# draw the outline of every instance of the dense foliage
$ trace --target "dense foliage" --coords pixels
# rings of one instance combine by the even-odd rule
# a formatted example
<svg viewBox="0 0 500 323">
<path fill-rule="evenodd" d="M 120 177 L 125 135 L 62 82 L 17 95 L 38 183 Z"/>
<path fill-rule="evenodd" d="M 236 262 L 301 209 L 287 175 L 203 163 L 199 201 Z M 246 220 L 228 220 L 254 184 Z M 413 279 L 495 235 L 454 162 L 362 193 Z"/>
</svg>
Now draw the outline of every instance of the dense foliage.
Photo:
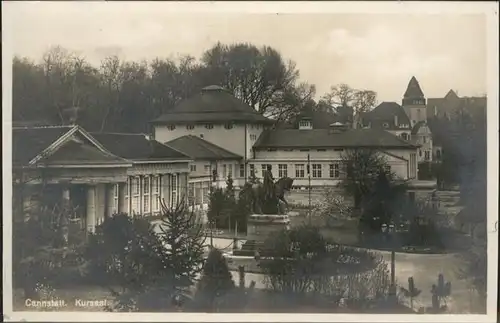
<svg viewBox="0 0 500 323">
<path fill-rule="evenodd" d="M 226 297 L 235 287 L 235 285 L 228 267 L 227 262 L 222 253 L 222 252 L 217 249 L 213 248 L 209 253 L 203 268 L 202 275 L 197 285 L 197 289 L 194 300 L 198 308 L 208 311 L 212 311 L 216 308 L 226 307 L 230 303 Z"/>
</svg>

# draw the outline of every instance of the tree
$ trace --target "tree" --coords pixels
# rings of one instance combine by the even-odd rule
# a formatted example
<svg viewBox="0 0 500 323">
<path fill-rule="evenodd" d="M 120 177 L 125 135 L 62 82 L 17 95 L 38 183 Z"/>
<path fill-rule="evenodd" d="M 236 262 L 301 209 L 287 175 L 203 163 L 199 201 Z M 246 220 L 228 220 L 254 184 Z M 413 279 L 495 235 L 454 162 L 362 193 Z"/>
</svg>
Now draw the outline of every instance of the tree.
<svg viewBox="0 0 500 323">
<path fill-rule="evenodd" d="M 348 150 L 342 154 L 343 179 L 341 185 L 347 194 L 354 197 L 354 208 L 360 208 L 363 201 L 370 194 L 373 192 L 373 188 L 379 177 L 380 172 L 384 171 L 384 168 L 387 164 L 386 160 L 375 150 L 371 149 L 356 148 Z"/>
<path fill-rule="evenodd" d="M 213 225 L 217 227 L 221 227 L 226 219 L 227 214 L 226 194 L 222 188 L 214 188 L 210 195 L 209 203 L 209 207 L 207 213 L 208 222 Z"/>
<path fill-rule="evenodd" d="M 270 256 L 270 259 L 262 260 L 260 265 L 264 272 L 266 277 L 266 283 L 272 290 L 281 292 L 290 296 L 297 295 L 304 295 L 313 284 L 316 276 L 322 272 L 323 268 L 322 264 L 327 253 L 327 242 L 320 233 L 318 228 L 307 225 L 288 230 L 283 230 L 269 237 L 265 244 L 267 250 L 263 250 L 263 256 Z"/>
<path fill-rule="evenodd" d="M 165 261 L 162 256 L 160 242 L 149 221 L 138 217 L 131 217 L 126 214 L 117 214 L 105 219 L 103 223 L 97 227 L 95 233 L 90 235 L 85 257 L 90 261 L 90 275 L 95 282 L 108 288 L 116 295 L 126 295 L 133 298 L 137 298 L 155 284 L 164 273 Z M 121 291 L 114 290 L 114 286 L 121 286 Z"/>
<path fill-rule="evenodd" d="M 204 73 L 204 81 L 205 85 L 218 84 L 232 92 L 237 97 L 266 116 L 271 108 L 274 115 L 284 115 L 276 108 L 289 109 L 293 100 L 309 99 L 312 95 L 294 94 L 295 86 L 299 73 L 292 61 L 286 62 L 278 51 L 268 46 L 258 48 L 253 45 L 245 43 L 238 43 L 229 45 L 217 44 L 203 53 L 201 60 L 205 68 Z M 304 93 L 310 92 L 311 88 Z"/>
<path fill-rule="evenodd" d="M 333 107 L 339 115 L 346 119 L 352 119 L 353 126 L 357 127 L 361 121 L 360 116 L 374 107 L 376 103 L 376 92 L 369 90 L 361 90 L 352 88 L 346 84 L 339 84 L 331 87 L 330 92 L 325 94 L 321 99 L 323 105 L 327 105 Z M 352 113 L 351 117 L 347 116 Z"/>
<path fill-rule="evenodd" d="M 380 232 L 382 225 L 396 222 L 399 220 L 398 215 L 401 214 L 404 209 L 406 200 L 405 196 L 406 188 L 404 185 L 394 183 L 392 179 L 393 175 L 391 173 L 384 170 L 380 170 L 371 192 L 365 196 L 363 203 L 363 210 L 360 219 L 360 224 L 364 227 L 369 229 L 373 232 Z"/>
<path fill-rule="evenodd" d="M 220 307 L 222 305 L 215 305 L 218 303 L 223 302 L 224 298 L 235 286 L 233 279 L 228 267 L 227 262 L 220 250 L 212 248 L 209 253 L 206 261 L 204 265 L 202 275 L 197 287 L 195 298 L 195 302 L 197 302 L 200 307 L 209 311 L 213 311 L 216 307 Z"/>
<path fill-rule="evenodd" d="M 232 224 L 230 219 L 235 218 L 234 214 L 236 210 L 236 203 L 235 190 L 232 177 L 229 175 L 226 181 L 225 198 L 225 202 L 224 213 L 226 213 L 227 222 L 228 229 L 230 230 L 232 229 L 231 224 Z"/>
<path fill-rule="evenodd" d="M 174 207 L 169 207 L 164 203 L 162 203 L 161 221 L 158 225 L 158 230 L 157 234 L 162 246 L 162 255 L 167 267 L 170 277 L 169 281 L 171 294 L 183 297 L 187 296 L 188 288 L 194 284 L 204 262 L 203 256 L 206 245 L 205 243 L 206 237 L 203 232 L 202 225 L 197 223 L 195 213 L 188 211 L 183 197 Z"/>
</svg>

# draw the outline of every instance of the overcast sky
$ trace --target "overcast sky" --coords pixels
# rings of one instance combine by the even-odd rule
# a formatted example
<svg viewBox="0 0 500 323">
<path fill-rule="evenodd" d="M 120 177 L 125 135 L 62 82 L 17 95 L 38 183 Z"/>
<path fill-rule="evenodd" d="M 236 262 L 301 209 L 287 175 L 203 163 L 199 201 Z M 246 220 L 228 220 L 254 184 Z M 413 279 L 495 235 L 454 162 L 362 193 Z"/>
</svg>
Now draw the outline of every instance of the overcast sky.
<svg viewBox="0 0 500 323">
<path fill-rule="evenodd" d="M 316 85 L 320 96 L 333 84 L 346 83 L 356 88 L 370 89 L 377 92 L 379 101 L 399 101 L 412 75 L 418 79 L 427 97 L 443 97 L 450 88 L 458 90 L 459 95 L 478 95 L 486 92 L 486 66 L 487 40 L 485 15 L 441 14 L 436 15 L 422 14 L 415 15 L 401 14 L 344 14 L 338 13 L 308 14 L 174 13 L 167 11 L 161 2 L 155 4 L 83 2 L 45 3 L 26 3 L 16 2 L 9 5 L 9 15 L 14 18 L 11 25 L 14 53 L 38 60 L 49 47 L 57 45 L 79 52 L 96 64 L 107 55 L 117 55 L 130 60 L 152 59 L 156 57 L 170 57 L 186 53 L 198 57 L 202 52 L 218 41 L 225 43 L 248 42 L 258 45 L 269 45 L 280 51 L 285 58 L 296 62 L 302 80 Z"/>
</svg>

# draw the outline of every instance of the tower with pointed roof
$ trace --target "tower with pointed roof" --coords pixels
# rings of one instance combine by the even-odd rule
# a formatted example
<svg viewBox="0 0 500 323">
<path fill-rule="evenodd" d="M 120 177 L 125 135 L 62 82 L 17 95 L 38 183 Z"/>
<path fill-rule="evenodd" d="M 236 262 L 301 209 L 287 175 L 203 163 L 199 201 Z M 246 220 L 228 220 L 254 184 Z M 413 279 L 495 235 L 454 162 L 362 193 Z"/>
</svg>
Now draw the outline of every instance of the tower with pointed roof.
<svg viewBox="0 0 500 323">
<path fill-rule="evenodd" d="M 417 79 L 413 76 L 410 81 L 406 90 L 403 96 L 402 105 L 409 119 L 410 119 L 411 127 L 415 126 L 418 122 L 426 122 L 427 118 L 426 105 L 426 99 Z"/>
</svg>

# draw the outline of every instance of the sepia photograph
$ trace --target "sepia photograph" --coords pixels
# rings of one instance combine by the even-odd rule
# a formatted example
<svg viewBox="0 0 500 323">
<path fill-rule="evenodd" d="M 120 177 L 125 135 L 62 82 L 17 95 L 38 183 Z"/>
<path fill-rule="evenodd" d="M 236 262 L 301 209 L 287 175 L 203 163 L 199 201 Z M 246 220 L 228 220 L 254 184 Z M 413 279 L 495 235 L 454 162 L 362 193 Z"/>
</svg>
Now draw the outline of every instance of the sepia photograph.
<svg viewBox="0 0 500 323">
<path fill-rule="evenodd" d="M 498 3 L 394 3 L 301 2 L 239 3 L 223 2 L 25 2 L 2 2 L 3 128 L 4 318 L 9 321 L 58 320 L 92 320 L 95 314 L 102 319 L 147 321 L 150 314 L 154 320 L 202 321 L 207 320 L 241 321 L 312 320 L 321 313 L 321 321 L 348 320 L 372 320 L 382 314 L 390 320 L 451 320 L 493 323 L 497 311 L 498 120 Z"/>
</svg>

